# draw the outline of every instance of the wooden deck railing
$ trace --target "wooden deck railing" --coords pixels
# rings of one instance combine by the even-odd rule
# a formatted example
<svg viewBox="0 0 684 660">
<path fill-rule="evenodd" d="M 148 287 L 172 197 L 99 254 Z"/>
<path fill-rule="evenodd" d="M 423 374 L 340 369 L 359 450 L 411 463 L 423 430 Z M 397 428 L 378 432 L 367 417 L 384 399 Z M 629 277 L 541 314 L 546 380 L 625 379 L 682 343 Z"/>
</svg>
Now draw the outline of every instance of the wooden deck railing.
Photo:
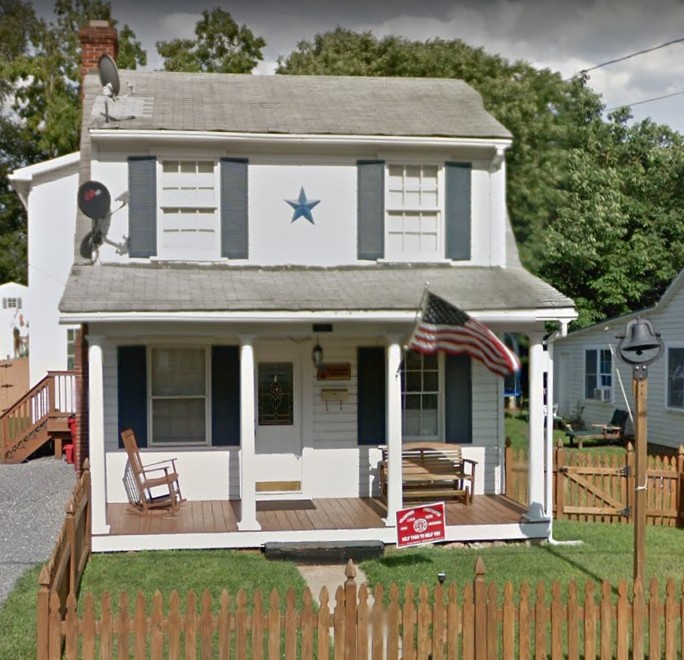
<svg viewBox="0 0 684 660">
<path fill-rule="evenodd" d="M 37 599 L 37 644 L 38 658 L 60 658 L 62 642 L 61 638 L 60 623 L 55 629 L 55 623 L 66 616 L 69 596 L 77 593 L 81 578 L 91 552 L 91 489 L 89 464 L 86 458 L 83 471 L 74 489 L 66 508 L 66 516 L 49 560 L 41 571 L 39 579 L 40 586 Z"/>
<path fill-rule="evenodd" d="M 159 590 L 151 597 L 123 593 L 116 599 L 105 593 L 97 604 L 92 594 L 84 594 L 79 610 L 76 594 L 70 594 L 63 615 L 57 593 L 51 596 L 46 630 L 39 630 L 39 639 L 50 639 L 50 650 L 41 645 L 37 658 L 59 658 L 63 647 L 66 659 L 85 658 L 231 658 L 238 660 L 273 658 L 332 658 L 336 660 L 456 658 L 476 660 L 527 658 L 645 658 L 682 658 L 684 625 L 682 587 L 669 579 L 663 591 L 655 579 L 647 587 L 637 580 L 632 590 L 623 579 L 614 587 L 605 581 L 598 590 L 593 582 L 587 582 L 583 589 L 572 583 L 566 587 L 539 582 L 534 589 L 525 583 L 516 591 L 510 581 L 500 586 L 485 582 L 484 562 L 478 558 L 473 582 L 462 585 L 407 585 L 402 594 L 395 584 L 386 591 L 379 584 L 371 591 L 364 585 L 358 586 L 351 560 L 331 605 L 327 588 L 322 588 L 317 609 L 309 589 L 304 590 L 300 607 L 293 588 L 282 598 L 275 589 L 266 599 L 258 590 L 251 597 L 242 589 L 233 597 L 224 590 L 216 603 L 207 590 L 199 597 L 192 590 L 183 597 L 173 590 L 165 603 Z"/>
<path fill-rule="evenodd" d="M 624 454 L 597 454 L 574 450 L 568 451 L 560 442 L 553 450 L 553 510 L 555 519 L 624 523 L 632 522 L 633 497 L 635 490 L 635 454 L 632 446 L 629 442 Z M 647 467 L 647 521 L 651 524 L 662 526 L 681 526 L 684 522 L 684 447 L 680 447 L 676 456 L 649 456 Z M 505 454 L 506 496 L 524 505 L 527 503 L 528 456 L 525 450 L 512 448 L 507 439 Z"/>
<path fill-rule="evenodd" d="M 76 411 L 76 381 L 74 372 L 66 371 L 51 371 L 19 400 L 0 416 L 0 463 L 9 460 L 33 434 L 37 432 L 51 417 L 65 418 Z"/>
</svg>

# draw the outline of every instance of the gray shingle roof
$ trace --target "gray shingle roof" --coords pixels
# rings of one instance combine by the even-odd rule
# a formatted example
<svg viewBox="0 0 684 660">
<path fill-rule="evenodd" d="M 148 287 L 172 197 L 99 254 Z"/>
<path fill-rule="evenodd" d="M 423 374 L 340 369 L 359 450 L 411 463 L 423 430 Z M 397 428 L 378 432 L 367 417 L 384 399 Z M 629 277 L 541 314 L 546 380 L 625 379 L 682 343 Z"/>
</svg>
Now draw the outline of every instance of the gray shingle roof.
<svg viewBox="0 0 684 660">
<path fill-rule="evenodd" d="M 250 75 L 120 71 L 122 99 L 108 103 L 110 116 L 116 119 L 105 124 L 102 88 L 96 75 L 87 75 L 85 87 L 85 108 L 93 107 L 86 124 L 88 128 L 211 131 L 247 133 L 485 138 L 510 138 L 512 134 L 486 111 L 479 93 L 461 80 L 428 78 Z"/>
<path fill-rule="evenodd" d="M 62 313 L 120 312 L 229 311 L 251 312 L 276 311 L 415 311 L 427 281 L 431 290 L 458 306 L 472 312 L 483 311 L 572 308 L 574 302 L 520 267 L 507 269 L 476 267 L 382 265 L 366 267 L 332 268 L 270 268 L 215 266 L 173 266 L 152 264 L 148 265 L 113 265 L 75 266 L 69 278 L 60 306 Z"/>
</svg>

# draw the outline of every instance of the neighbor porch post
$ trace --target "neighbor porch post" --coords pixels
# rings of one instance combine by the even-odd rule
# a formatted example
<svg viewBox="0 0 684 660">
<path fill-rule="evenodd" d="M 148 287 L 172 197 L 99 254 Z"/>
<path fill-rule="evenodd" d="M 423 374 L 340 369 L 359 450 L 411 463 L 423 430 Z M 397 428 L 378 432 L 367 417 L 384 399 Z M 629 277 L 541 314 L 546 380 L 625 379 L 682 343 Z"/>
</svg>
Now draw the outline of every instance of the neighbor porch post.
<svg viewBox="0 0 684 660">
<path fill-rule="evenodd" d="M 88 427 L 89 441 L 89 454 L 91 478 L 92 534 L 106 534 L 110 531 L 106 521 L 106 459 L 104 429 L 103 359 L 102 344 L 102 338 L 94 335 L 88 335 L 88 393 L 89 423 Z"/>
<path fill-rule="evenodd" d="M 528 333 L 529 341 L 529 370 L 528 377 L 529 397 L 528 401 L 529 421 L 529 437 L 528 510 L 526 518 L 531 521 L 539 521 L 547 519 L 545 508 L 544 441 L 543 384 L 543 373 L 546 361 L 546 357 L 543 347 L 543 333 L 539 332 Z"/>
<path fill-rule="evenodd" d="M 401 361 L 401 346 L 399 338 L 391 336 L 388 340 L 386 365 L 387 369 L 387 417 L 386 438 L 388 461 L 387 526 L 394 526 L 396 522 L 396 512 L 402 508 L 402 461 L 401 457 L 402 443 L 402 411 L 400 365 Z"/>
<path fill-rule="evenodd" d="M 256 480 L 255 457 L 255 386 L 254 373 L 255 367 L 252 337 L 240 337 L 240 469 L 241 498 L 240 517 L 237 527 L 241 530 L 257 530 L 261 529 L 256 517 Z"/>
</svg>

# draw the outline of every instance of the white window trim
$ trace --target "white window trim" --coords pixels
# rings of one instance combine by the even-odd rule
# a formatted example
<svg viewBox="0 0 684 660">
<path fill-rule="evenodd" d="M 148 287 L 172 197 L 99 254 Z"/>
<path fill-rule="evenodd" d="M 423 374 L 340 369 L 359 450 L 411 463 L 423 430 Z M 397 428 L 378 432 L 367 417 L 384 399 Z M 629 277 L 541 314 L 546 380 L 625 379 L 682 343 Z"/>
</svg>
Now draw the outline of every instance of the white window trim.
<svg viewBox="0 0 684 660">
<path fill-rule="evenodd" d="M 615 363 L 616 357 L 608 345 L 601 344 L 583 346 L 582 359 L 582 389 L 583 399 L 588 402 L 603 403 L 608 403 L 613 404 L 615 397 L 615 382 L 616 378 L 615 373 L 616 368 Z M 586 360 L 586 352 L 593 351 L 597 353 L 597 369 L 596 376 L 597 380 L 596 389 L 604 389 L 600 384 L 600 378 L 601 374 L 600 367 L 600 351 L 608 351 L 611 355 L 611 369 L 610 374 L 611 378 L 610 395 L 609 399 L 597 399 L 593 397 L 587 397 L 586 386 L 587 379 Z"/>
<path fill-rule="evenodd" d="M 146 345 L 147 402 L 147 421 L 149 444 L 149 448 L 178 448 L 211 446 L 212 437 L 211 418 L 211 347 L 204 344 L 196 344 L 192 343 L 182 344 L 155 343 Z M 168 442 L 154 442 L 154 436 L 152 406 L 153 399 L 152 392 L 152 350 L 157 349 L 203 349 L 205 361 L 205 392 L 204 396 L 195 395 L 182 398 L 205 398 L 205 442 L 182 443 Z M 162 397 L 156 396 L 155 399 L 172 398 L 180 398 L 182 397 Z"/>
<path fill-rule="evenodd" d="M 444 353 L 440 351 L 437 355 L 438 388 L 437 395 L 438 402 L 437 417 L 438 428 L 436 436 L 404 436 L 405 431 L 402 424 L 402 443 L 409 444 L 413 442 L 442 442 L 445 438 L 446 413 L 445 398 L 445 357 Z M 404 392 L 402 388 L 402 420 L 404 415 L 403 402 Z"/>
<path fill-rule="evenodd" d="M 665 395 L 664 400 L 664 408 L 668 411 L 675 413 L 684 414 L 684 407 L 674 407 L 669 405 L 670 383 L 669 377 L 670 361 L 670 349 L 684 349 L 684 342 L 668 342 L 665 347 L 665 365 L 664 374 L 665 384 L 664 391 Z"/>
<path fill-rule="evenodd" d="M 385 253 L 382 261 L 389 262 L 413 262 L 418 263 L 425 262 L 430 263 L 451 261 L 445 258 L 445 205 L 446 201 L 445 186 L 445 160 L 402 158 L 394 158 L 385 160 L 383 238 L 385 246 Z M 434 254 L 428 254 L 420 252 L 406 252 L 390 253 L 389 248 L 389 227 L 388 218 L 392 211 L 420 211 L 421 209 L 415 209 L 407 207 L 400 209 L 391 206 L 389 184 L 391 167 L 408 167 L 406 166 L 423 167 L 437 167 L 437 191 L 438 195 L 437 204 L 437 247 Z"/>
<path fill-rule="evenodd" d="M 221 256 L 221 217 L 220 160 L 215 156 L 158 154 L 156 165 L 157 206 L 157 238 L 158 254 L 155 260 L 162 261 L 189 261 L 194 262 L 221 261 L 225 260 Z M 214 242 L 211 251 L 192 251 L 184 247 L 171 251 L 164 249 L 164 205 L 161 200 L 164 183 L 163 163 L 171 161 L 180 162 L 184 161 L 203 162 L 211 162 L 213 166 L 213 173 L 215 200 L 214 213 L 205 215 L 212 215 L 215 221 Z"/>
</svg>

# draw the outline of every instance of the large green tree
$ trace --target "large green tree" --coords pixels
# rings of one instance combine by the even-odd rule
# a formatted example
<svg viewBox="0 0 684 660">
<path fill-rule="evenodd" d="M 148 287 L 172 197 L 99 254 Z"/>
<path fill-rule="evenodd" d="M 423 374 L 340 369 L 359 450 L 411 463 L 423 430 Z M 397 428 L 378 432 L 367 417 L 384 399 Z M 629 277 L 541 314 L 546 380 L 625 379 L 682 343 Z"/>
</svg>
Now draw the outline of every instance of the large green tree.
<svg viewBox="0 0 684 660">
<path fill-rule="evenodd" d="M 524 265 L 576 300 L 582 325 L 652 304 L 684 263 L 684 218 L 679 208 L 684 190 L 684 154 L 681 137 L 670 129 L 647 122 L 633 124 L 626 109 L 604 120 L 602 98 L 590 89 L 584 75 L 563 81 L 560 74 L 519 61 L 512 62 L 458 40 L 413 41 L 392 36 L 379 39 L 369 32 L 361 33 L 339 28 L 299 43 L 295 51 L 279 60 L 278 73 L 285 74 L 450 77 L 465 80 L 481 93 L 486 108 L 513 133 L 513 145 L 507 155 L 508 207 Z"/>
<path fill-rule="evenodd" d="M 22 0 L 0 0 L 0 282 L 8 280 L 26 281 L 26 218 L 17 196 L 9 187 L 8 174 L 19 167 L 74 151 L 79 145 L 80 111 L 79 93 L 80 58 L 79 29 L 91 19 L 107 19 L 116 24 L 112 17 L 110 4 L 101 0 L 57 0 L 54 7 L 55 22 L 49 22 L 37 16 L 31 4 Z M 145 54 L 131 29 L 126 25 L 119 32 L 119 65 L 128 69 L 145 63 Z"/>
<path fill-rule="evenodd" d="M 261 49 L 267 44 L 264 39 L 255 35 L 246 25 L 238 25 L 228 12 L 217 7 L 202 12 L 202 18 L 196 23 L 194 39 L 178 39 L 157 42 L 156 46 L 159 53 L 164 59 L 164 69 L 168 71 L 228 73 L 249 73 L 263 58 Z"/>
</svg>

